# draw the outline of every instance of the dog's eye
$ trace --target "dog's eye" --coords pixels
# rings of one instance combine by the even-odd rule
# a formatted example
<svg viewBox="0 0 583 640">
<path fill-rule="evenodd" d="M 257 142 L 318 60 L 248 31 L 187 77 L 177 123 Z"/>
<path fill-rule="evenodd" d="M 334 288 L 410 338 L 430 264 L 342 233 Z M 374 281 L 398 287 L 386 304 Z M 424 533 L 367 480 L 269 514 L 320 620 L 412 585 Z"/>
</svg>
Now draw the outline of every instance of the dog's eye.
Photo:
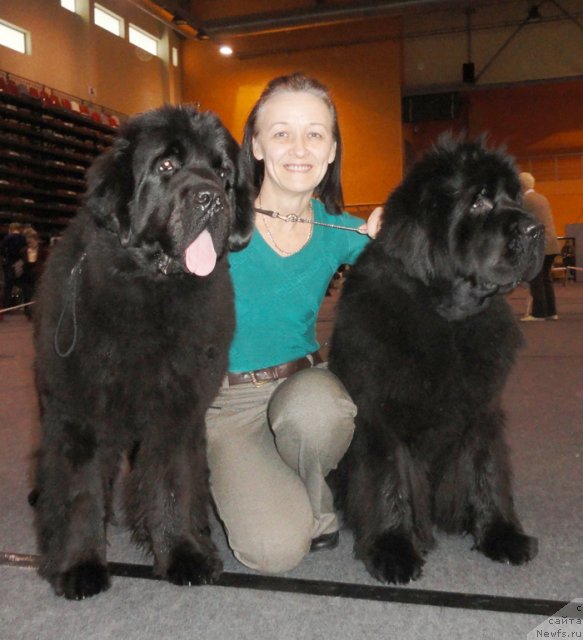
<svg viewBox="0 0 583 640">
<path fill-rule="evenodd" d="M 474 200 L 471 206 L 471 211 L 475 213 L 480 213 L 489 211 L 492 207 L 492 201 L 488 198 L 487 193 L 487 189 L 485 186 L 477 195 Z"/>
<path fill-rule="evenodd" d="M 174 161 L 170 159 L 166 158 L 160 162 L 159 167 L 158 165 L 158 170 L 160 174 L 167 174 L 171 173 L 175 171 L 177 167 Z"/>
<path fill-rule="evenodd" d="M 230 182 L 231 172 L 230 172 L 228 167 L 219 167 L 216 171 L 217 176 L 219 177 L 222 182 L 226 185 Z"/>
<path fill-rule="evenodd" d="M 478 196 L 473 203 L 471 207 L 472 212 L 477 212 L 482 208 L 483 204 L 483 198 L 480 196 Z"/>
</svg>

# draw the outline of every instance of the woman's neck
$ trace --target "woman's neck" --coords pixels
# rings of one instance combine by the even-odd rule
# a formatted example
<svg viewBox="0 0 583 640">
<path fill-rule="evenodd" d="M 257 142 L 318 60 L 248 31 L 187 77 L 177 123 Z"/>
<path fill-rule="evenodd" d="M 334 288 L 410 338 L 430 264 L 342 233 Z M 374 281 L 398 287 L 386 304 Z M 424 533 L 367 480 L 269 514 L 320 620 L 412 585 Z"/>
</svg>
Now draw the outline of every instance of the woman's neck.
<svg viewBox="0 0 583 640">
<path fill-rule="evenodd" d="M 312 193 L 294 194 L 275 193 L 272 189 L 262 187 L 257 198 L 257 204 L 260 208 L 276 211 L 283 215 L 287 215 L 294 214 L 299 216 L 309 210 Z"/>
</svg>

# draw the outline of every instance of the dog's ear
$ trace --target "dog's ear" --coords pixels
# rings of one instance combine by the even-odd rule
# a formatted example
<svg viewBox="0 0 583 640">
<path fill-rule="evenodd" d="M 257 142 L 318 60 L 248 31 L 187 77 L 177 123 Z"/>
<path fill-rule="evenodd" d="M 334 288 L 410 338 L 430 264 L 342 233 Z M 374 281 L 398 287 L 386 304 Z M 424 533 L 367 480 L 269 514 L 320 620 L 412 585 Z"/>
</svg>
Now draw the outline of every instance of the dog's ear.
<svg viewBox="0 0 583 640">
<path fill-rule="evenodd" d="M 236 173 L 234 185 L 230 192 L 233 215 L 229 240 L 229 247 L 231 251 L 239 251 L 249 244 L 254 227 L 255 216 L 254 211 L 254 192 L 251 179 L 251 169 L 237 143 L 233 139 L 229 155 L 235 160 Z"/>
<path fill-rule="evenodd" d="M 113 147 L 98 157 L 88 171 L 87 176 L 87 190 L 85 196 L 85 204 L 96 224 L 117 235 L 123 247 L 127 247 L 131 240 L 131 229 L 129 209 L 129 203 L 132 198 L 134 186 L 129 147 L 131 143 L 124 137 L 117 139 Z"/>
</svg>

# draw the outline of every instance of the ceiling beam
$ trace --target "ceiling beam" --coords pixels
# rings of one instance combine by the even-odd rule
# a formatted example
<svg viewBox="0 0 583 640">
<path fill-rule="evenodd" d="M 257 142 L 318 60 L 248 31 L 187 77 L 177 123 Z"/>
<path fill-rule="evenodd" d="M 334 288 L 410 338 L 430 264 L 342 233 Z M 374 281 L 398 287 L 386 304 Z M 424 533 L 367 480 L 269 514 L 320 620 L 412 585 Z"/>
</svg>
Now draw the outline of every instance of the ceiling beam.
<svg viewBox="0 0 583 640">
<path fill-rule="evenodd" d="M 348 5 L 326 5 L 319 3 L 315 6 L 308 8 L 274 12 L 258 13 L 205 21 L 200 24 L 201 30 L 210 37 L 221 36 L 237 36 L 262 34 L 344 22 L 366 19 L 383 16 L 399 15 L 417 9 L 442 8 L 449 8 L 459 6 L 467 6 L 469 0 L 386 0 L 374 2 L 360 2 Z"/>
</svg>

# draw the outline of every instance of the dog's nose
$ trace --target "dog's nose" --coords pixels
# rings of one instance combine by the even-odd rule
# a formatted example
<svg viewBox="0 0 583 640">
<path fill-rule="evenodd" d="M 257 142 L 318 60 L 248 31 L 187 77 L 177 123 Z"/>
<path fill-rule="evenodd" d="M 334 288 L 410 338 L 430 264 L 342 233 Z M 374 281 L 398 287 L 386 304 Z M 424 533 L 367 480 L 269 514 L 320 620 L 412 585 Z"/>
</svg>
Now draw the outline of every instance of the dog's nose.
<svg viewBox="0 0 583 640">
<path fill-rule="evenodd" d="M 196 203 L 200 205 L 204 210 L 212 209 L 221 206 L 222 202 L 220 194 L 218 192 L 210 190 L 204 190 L 197 192 L 194 198 Z"/>
<path fill-rule="evenodd" d="M 523 230 L 524 234 L 534 239 L 540 238 L 544 233 L 544 225 L 537 223 L 528 222 L 525 226 Z"/>
<path fill-rule="evenodd" d="M 521 219 L 515 221 L 510 230 L 517 236 L 526 236 L 532 239 L 539 239 L 544 233 L 544 225 L 540 224 L 533 220 L 529 219 L 526 216 Z"/>
</svg>

